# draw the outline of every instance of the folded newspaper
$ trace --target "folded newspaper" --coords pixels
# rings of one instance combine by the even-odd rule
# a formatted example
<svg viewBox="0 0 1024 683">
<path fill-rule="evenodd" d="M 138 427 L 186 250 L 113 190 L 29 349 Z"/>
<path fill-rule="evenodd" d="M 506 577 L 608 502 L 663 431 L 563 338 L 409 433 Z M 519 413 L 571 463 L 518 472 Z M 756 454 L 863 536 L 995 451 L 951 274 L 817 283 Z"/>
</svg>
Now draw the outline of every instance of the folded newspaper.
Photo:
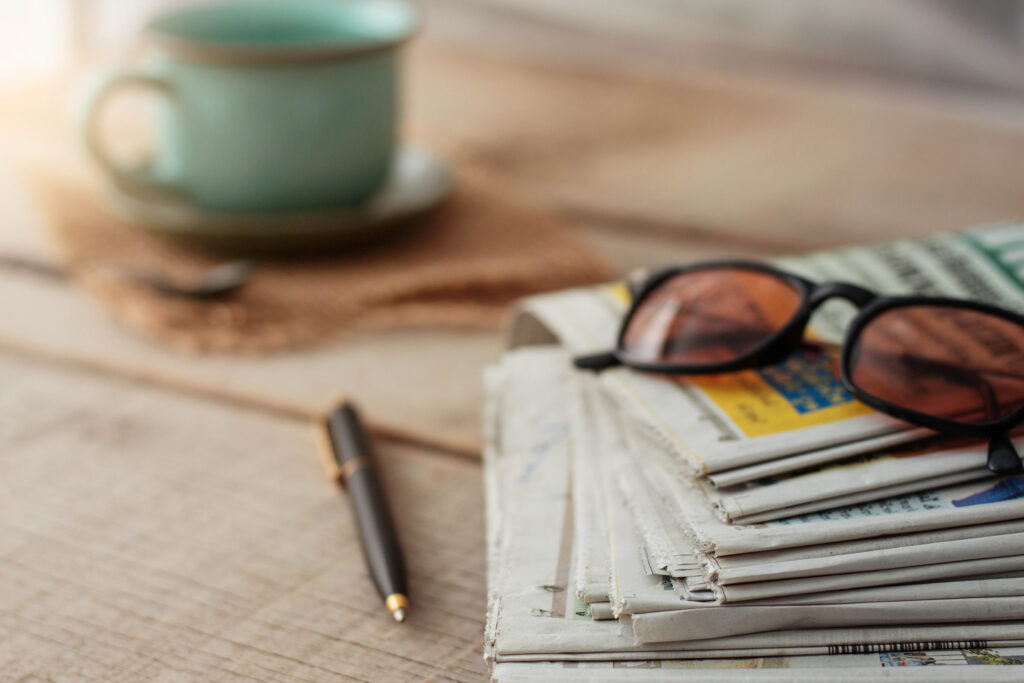
<svg viewBox="0 0 1024 683">
<path fill-rule="evenodd" d="M 1024 476 L 998 477 L 986 470 L 986 444 L 940 437 L 877 413 L 848 395 L 836 377 L 834 344 L 852 313 L 850 307 L 826 305 L 810 324 L 823 345 L 767 368 L 711 377 L 665 377 L 618 367 L 597 375 L 572 369 L 571 356 L 610 349 L 629 298 L 626 286 L 618 284 L 529 298 L 511 325 L 511 350 L 486 373 L 485 467 L 488 513 L 489 590 L 486 653 L 495 680 L 556 676 L 587 681 L 628 677 L 657 680 L 670 668 L 700 669 L 700 680 L 874 678 L 896 673 L 936 680 L 961 680 L 959 665 L 1024 665 Z M 781 266 L 819 281 L 846 280 L 886 293 L 938 294 L 974 298 L 1024 311 L 1024 223 L 784 259 Z M 1019 680 L 1013 669 L 991 666 L 985 674 L 998 680 Z"/>
</svg>

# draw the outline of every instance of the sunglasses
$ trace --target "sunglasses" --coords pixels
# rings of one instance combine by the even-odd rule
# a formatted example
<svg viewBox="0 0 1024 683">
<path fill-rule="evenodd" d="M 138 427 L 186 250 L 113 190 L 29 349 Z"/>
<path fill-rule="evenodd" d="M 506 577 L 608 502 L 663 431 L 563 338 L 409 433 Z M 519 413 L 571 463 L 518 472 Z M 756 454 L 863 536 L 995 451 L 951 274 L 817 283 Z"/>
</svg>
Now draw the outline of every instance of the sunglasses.
<svg viewBox="0 0 1024 683">
<path fill-rule="evenodd" d="M 633 287 L 633 301 L 621 325 L 614 351 L 575 358 L 575 367 L 597 371 L 619 365 L 664 374 L 712 374 L 762 367 L 780 362 L 804 345 L 805 329 L 814 310 L 830 299 L 844 299 L 860 309 L 846 332 L 840 351 L 839 374 L 845 389 L 859 400 L 884 414 L 949 435 L 988 438 L 988 469 L 999 474 L 1021 473 L 1024 467 L 1008 433 L 1024 421 L 1024 316 L 1000 307 L 963 299 L 916 296 L 886 297 L 855 285 L 837 282 L 819 284 L 764 264 L 747 262 L 712 262 L 658 271 Z"/>
</svg>

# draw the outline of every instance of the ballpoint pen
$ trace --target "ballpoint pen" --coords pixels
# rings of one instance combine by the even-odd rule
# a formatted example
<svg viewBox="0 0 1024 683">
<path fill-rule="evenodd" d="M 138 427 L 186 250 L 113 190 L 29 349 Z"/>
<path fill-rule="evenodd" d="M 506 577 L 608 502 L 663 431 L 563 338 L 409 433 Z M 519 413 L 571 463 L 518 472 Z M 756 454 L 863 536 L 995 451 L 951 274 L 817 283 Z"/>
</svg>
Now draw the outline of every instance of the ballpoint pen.
<svg viewBox="0 0 1024 683">
<path fill-rule="evenodd" d="M 391 516 L 375 469 L 373 453 L 356 409 L 347 400 L 341 399 L 323 419 L 322 428 L 326 440 L 325 465 L 329 475 L 338 485 L 347 490 L 358 527 L 360 540 L 370 574 L 382 599 L 395 620 L 401 623 L 405 620 L 409 606 L 405 568 Z"/>
</svg>

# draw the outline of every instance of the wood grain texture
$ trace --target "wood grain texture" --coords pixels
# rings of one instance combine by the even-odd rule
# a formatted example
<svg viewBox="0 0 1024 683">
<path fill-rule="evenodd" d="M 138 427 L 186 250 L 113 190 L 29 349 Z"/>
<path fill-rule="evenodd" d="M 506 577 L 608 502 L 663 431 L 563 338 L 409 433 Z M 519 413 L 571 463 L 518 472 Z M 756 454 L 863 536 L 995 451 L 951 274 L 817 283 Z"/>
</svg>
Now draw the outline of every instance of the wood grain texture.
<svg viewBox="0 0 1024 683">
<path fill-rule="evenodd" d="M 6 303 L 0 319 L 0 346 L 169 386 L 195 394 L 215 395 L 234 402 L 260 406 L 273 413 L 314 416 L 324 411 L 333 397 L 342 392 L 361 400 L 368 418 L 387 432 L 422 438 L 462 454 L 479 453 L 479 403 L 482 397 L 478 368 L 498 355 L 502 343 L 495 333 L 470 333 L 439 330 L 402 330 L 355 337 L 345 345 L 253 358 L 177 354 L 130 334 L 110 320 L 99 305 L 82 292 L 22 273 L 0 272 L 0 295 Z"/>
<path fill-rule="evenodd" d="M 0 505 L 0 665 L 4 680 L 196 680 L 365 681 L 422 679 L 477 680 L 482 672 L 480 646 L 484 608 L 483 506 L 477 464 L 397 447 L 381 449 L 381 464 L 408 559 L 413 607 L 406 625 L 390 621 L 365 572 L 347 505 L 320 470 L 310 425 L 102 377 L 57 369 L 0 353 L 0 373 L 6 389 L 0 396 L 0 472 L 4 482 Z"/>
<path fill-rule="evenodd" d="M 790 251 L 849 243 L 864 243 L 1013 218 L 1024 214 L 1024 197 L 1019 180 L 1024 169 L 1024 105 L 1017 105 L 1015 122 L 964 117 L 953 101 L 882 98 L 827 87 L 805 88 L 704 77 L 671 80 L 662 74 L 640 76 L 521 60 L 425 42 L 411 52 L 410 99 L 413 122 L 432 137 L 444 140 L 452 154 L 504 176 L 511 186 L 566 212 L 630 230 L 633 224 L 662 227 L 664 232 L 772 251 Z"/>
</svg>

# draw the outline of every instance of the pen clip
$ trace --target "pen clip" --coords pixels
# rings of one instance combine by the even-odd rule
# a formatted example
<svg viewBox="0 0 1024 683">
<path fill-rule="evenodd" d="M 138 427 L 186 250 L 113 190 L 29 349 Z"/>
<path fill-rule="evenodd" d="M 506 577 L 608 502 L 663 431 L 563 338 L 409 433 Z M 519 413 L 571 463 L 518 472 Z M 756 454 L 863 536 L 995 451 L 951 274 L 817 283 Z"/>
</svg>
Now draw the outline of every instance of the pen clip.
<svg viewBox="0 0 1024 683">
<path fill-rule="evenodd" d="M 323 415 L 316 419 L 316 439 L 321 455 L 321 462 L 326 475 L 341 488 L 345 488 L 345 478 L 342 469 L 338 464 L 330 434 L 327 415 Z"/>
</svg>

